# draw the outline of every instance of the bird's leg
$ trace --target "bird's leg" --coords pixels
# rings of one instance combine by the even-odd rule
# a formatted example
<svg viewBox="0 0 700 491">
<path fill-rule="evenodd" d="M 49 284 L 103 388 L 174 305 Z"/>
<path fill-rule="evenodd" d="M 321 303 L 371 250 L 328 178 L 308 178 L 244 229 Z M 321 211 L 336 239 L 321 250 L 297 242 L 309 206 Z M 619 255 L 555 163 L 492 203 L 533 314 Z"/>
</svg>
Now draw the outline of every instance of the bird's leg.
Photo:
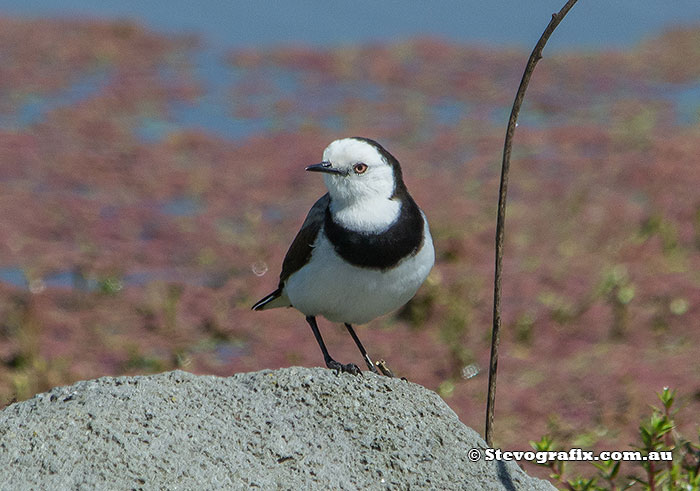
<svg viewBox="0 0 700 491">
<path fill-rule="evenodd" d="M 356 375 L 361 374 L 359 367 L 353 363 L 347 364 L 342 364 L 334 360 L 329 354 L 321 335 L 314 316 L 307 316 L 306 320 L 310 326 L 319 345 L 322 351 L 324 358 L 327 367 L 335 370 L 338 372 L 347 372 Z"/>
<path fill-rule="evenodd" d="M 378 374 L 377 369 L 369 357 L 364 347 L 352 327 L 349 323 L 345 323 L 345 326 L 352 337 L 357 346 L 361 353 L 367 365 L 372 372 Z"/>
</svg>

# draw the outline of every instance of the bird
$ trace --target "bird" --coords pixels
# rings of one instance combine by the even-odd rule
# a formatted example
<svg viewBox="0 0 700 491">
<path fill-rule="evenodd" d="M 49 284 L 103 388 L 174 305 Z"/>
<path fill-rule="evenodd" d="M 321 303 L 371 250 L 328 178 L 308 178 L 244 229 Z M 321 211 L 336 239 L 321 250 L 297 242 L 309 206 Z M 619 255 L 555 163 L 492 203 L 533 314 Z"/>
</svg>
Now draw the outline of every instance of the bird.
<svg viewBox="0 0 700 491">
<path fill-rule="evenodd" d="M 434 264 L 435 254 L 427 218 L 408 192 L 398 160 L 376 141 L 361 136 L 334 140 L 323 152 L 322 162 L 307 166 L 304 170 L 322 174 L 327 191 L 311 208 L 284 258 L 277 288 L 252 306 L 255 312 L 280 307 L 293 307 L 304 315 L 319 345 L 328 368 L 357 375 L 361 371 L 355 363 L 340 364 L 330 356 L 315 319 L 319 315 L 330 321 L 344 324 L 371 371 L 379 373 L 352 326 L 363 324 L 399 308 L 411 299 L 426 279 Z M 387 376 L 391 371 L 381 370 Z"/>
</svg>

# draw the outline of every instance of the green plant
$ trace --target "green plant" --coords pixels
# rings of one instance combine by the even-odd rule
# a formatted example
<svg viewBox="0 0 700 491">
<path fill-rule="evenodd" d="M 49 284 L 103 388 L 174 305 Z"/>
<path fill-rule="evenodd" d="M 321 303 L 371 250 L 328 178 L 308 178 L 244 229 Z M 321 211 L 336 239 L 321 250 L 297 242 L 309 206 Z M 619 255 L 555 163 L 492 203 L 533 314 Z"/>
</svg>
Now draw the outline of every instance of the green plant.
<svg viewBox="0 0 700 491">
<path fill-rule="evenodd" d="M 630 279 L 626 266 L 618 264 L 606 271 L 603 279 L 601 283 L 598 287 L 597 296 L 604 298 L 607 303 L 612 307 L 613 317 L 613 322 L 610 332 L 611 339 L 620 339 L 624 337 L 628 326 L 628 306 L 635 296 L 635 286 Z"/>
<path fill-rule="evenodd" d="M 566 462 L 562 460 L 551 460 L 537 464 L 550 469 L 550 477 L 569 490 L 620 490 L 639 486 L 643 489 L 652 491 L 661 490 L 700 490 L 700 433 L 698 437 L 698 443 L 692 443 L 677 432 L 674 418 L 678 410 L 672 409 L 677 396 L 675 391 L 665 387 L 658 395 L 663 408 L 652 406 L 652 412 L 648 419 L 643 420 L 639 427 L 640 444 L 632 447 L 642 456 L 649 456 L 648 460 L 637 461 L 644 472 L 640 475 L 634 473 L 621 477 L 621 460 L 603 460 L 591 462 L 596 469 L 595 475 L 589 478 L 578 476 L 570 479 L 566 478 Z M 544 435 L 538 442 L 531 442 L 531 446 L 538 452 L 556 452 L 556 446 L 552 438 Z M 658 455 L 673 455 L 672 460 L 659 460 Z"/>
</svg>

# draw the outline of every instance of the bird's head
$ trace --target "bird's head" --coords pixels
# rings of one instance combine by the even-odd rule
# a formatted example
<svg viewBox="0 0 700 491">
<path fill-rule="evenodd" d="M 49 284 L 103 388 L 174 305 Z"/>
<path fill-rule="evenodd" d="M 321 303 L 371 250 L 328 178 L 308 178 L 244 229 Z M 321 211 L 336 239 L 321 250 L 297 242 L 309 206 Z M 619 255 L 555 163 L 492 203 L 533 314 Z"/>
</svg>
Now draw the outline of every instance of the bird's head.
<svg viewBox="0 0 700 491">
<path fill-rule="evenodd" d="M 332 200 L 350 204 L 359 200 L 391 199 L 395 195 L 397 190 L 404 187 L 399 163 L 392 155 L 376 142 L 369 139 L 357 137 L 335 140 L 324 150 L 322 163 L 306 167 L 306 171 L 323 172 L 324 180 Z"/>
</svg>

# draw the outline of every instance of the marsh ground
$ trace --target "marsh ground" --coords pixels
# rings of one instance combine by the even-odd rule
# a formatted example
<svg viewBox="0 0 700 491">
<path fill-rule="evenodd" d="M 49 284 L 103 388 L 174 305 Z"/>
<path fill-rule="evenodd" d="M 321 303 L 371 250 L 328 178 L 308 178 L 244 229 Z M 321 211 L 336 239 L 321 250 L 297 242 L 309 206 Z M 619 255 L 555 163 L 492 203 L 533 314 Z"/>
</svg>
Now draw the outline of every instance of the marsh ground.
<svg viewBox="0 0 700 491">
<path fill-rule="evenodd" d="M 438 257 L 430 278 L 409 306 L 358 331 L 373 357 L 385 359 L 396 373 L 439 391 L 464 422 L 480 431 L 483 425 L 490 333 L 495 209 L 504 127 L 527 52 L 460 45 L 428 39 L 325 50 L 299 47 L 238 51 L 214 59 L 194 38 L 165 36 L 126 21 L 19 20 L 0 18 L 0 364 L 0 405 L 78 379 L 179 369 L 220 375 L 293 365 L 318 366 L 322 357 L 300 314 L 290 310 L 251 313 L 249 305 L 275 287 L 283 254 L 311 204 L 324 192 L 319 177 L 302 172 L 305 165 L 317 162 L 326 143 L 339 136 L 364 135 L 380 140 L 401 160 L 408 187 L 430 219 Z M 700 406 L 700 28 L 671 31 L 627 51 L 569 52 L 546 57 L 535 72 L 516 137 L 510 181 L 504 285 L 504 316 L 495 440 L 504 449 L 529 449 L 528 442 L 550 432 L 568 446 L 625 450 L 633 440 L 639 421 L 664 385 L 676 388 L 681 396 L 681 430 L 697 434 Z M 362 362 L 345 331 L 324 321 L 321 328 L 336 359 Z"/>
</svg>

